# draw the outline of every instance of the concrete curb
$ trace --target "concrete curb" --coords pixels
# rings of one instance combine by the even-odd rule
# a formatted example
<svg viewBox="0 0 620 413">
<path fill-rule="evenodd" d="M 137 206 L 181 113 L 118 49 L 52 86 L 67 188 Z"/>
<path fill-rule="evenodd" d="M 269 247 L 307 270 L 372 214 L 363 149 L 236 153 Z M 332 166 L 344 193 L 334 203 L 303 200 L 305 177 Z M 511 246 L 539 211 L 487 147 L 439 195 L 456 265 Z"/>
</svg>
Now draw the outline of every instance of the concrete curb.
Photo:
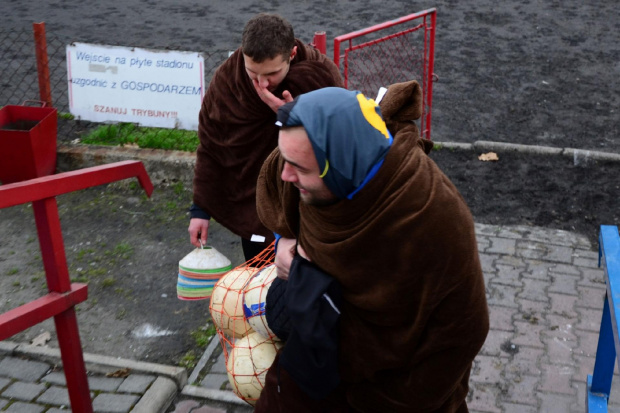
<svg viewBox="0 0 620 413">
<path fill-rule="evenodd" d="M 158 377 L 155 381 L 131 411 L 131 413 L 164 413 L 172 403 L 176 396 L 178 390 L 176 384 L 171 380 L 165 377 Z"/>
<path fill-rule="evenodd" d="M 559 148 L 546 147 L 534 145 L 526 145 L 497 142 L 487 141 L 475 141 L 472 148 L 477 151 L 515 152 L 545 155 L 558 155 L 562 153 L 563 149 Z"/>
<path fill-rule="evenodd" d="M 191 385 L 196 382 L 201 372 L 205 367 L 208 361 L 212 356 L 214 352 L 220 344 L 219 336 L 216 333 L 211 339 L 205 351 L 196 365 L 190 376 L 187 382 Z"/>
<path fill-rule="evenodd" d="M 572 158 L 574 163 L 577 164 L 581 161 L 594 160 L 620 162 L 620 154 L 601 152 L 595 151 L 591 151 L 576 149 L 566 148 L 562 154 L 564 157 Z"/>
<path fill-rule="evenodd" d="M 473 145 L 471 144 L 466 143 L 450 142 L 436 142 L 434 141 L 435 146 L 439 147 L 442 149 L 459 150 L 468 151 L 472 151 L 473 149 Z"/>
<path fill-rule="evenodd" d="M 130 147 L 119 147 L 77 144 L 73 145 L 60 144 L 57 149 L 57 169 L 62 172 L 74 170 L 127 160 L 138 160 L 143 162 L 154 185 L 179 181 L 188 186 L 192 186 L 196 154 L 192 152 L 145 149 Z M 534 155 L 559 156 L 571 159 L 575 165 L 589 161 L 608 161 L 620 163 L 620 154 L 569 148 L 560 148 L 532 145 L 527 145 L 488 141 L 475 141 L 474 143 L 446 142 L 438 141 L 434 143 L 442 148 L 454 150 L 485 152 L 491 151 L 499 153 L 516 152 Z"/>
<path fill-rule="evenodd" d="M 161 376 L 169 378 L 175 385 L 177 389 L 183 388 L 187 383 L 187 370 L 180 367 L 136 361 L 134 360 L 84 353 L 84 362 L 88 371 L 104 374 L 111 373 L 123 368 L 128 368 L 133 372 Z M 44 361 L 54 364 L 62 365 L 60 350 L 46 347 L 41 347 L 4 341 L 0 342 L 0 352 L 13 356 L 22 356 Z"/>
<path fill-rule="evenodd" d="M 19 345 L 16 343 L 8 341 L 0 341 L 0 354 L 5 355 L 13 355 L 15 350 Z"/>
<path fill-rule="evenodd" d="M 196 154 L 191 152 L 162 150 L 90 145 L 81 145 L 59 145 L 57 149 L 57 170 L 63 172 L 128 160 L 139 160 L 143 162 L 151 180 L 155 185 L 162 183 L 168 183 L 172 181 L 180 181 L 191 184 L 193 180 L 195 160 Z"/>
<path fill-rule="evenodd" d="M 453 142 L 439 142 L 433 142 L 442 148 L 456 150 L 483 152 L 493 151 L 498 153 L 515 152 L 537 155 L 542 155 L 561 156 L 573 160 L 573 164 L 578 164 L 583 161 L 585 162 L 590 160 L 603 161 L 620 162 L 620 154 L 606 152 L 585 150 L 572 148 L 559 148 L 534 145 L 527 145 L 488 141 L 477 141 L 472 144 Z"/>
<path fill-rule="evenodd" d="M 232 392 L 223 390 L 211 389 L 206 388 L 192 385 L 186 385 L 181 392 L 182 395 L 190 397 L 195 397 L 228 403 L 239 405 L 247 406 L 248 404 L 237 396 Z"/>
</svg>

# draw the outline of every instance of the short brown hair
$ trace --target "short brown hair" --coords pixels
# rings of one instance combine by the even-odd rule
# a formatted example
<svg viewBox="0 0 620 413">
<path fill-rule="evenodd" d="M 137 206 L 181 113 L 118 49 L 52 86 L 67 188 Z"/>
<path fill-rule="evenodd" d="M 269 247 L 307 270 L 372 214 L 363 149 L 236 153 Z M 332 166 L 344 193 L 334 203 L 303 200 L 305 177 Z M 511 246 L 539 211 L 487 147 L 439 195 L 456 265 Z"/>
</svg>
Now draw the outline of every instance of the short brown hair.
<svg viewBox="0 0 620 413">
<path fill-rule="evenodd" d="M 260 13 L 249 20 L 244 29 L 242 37 L 242 52 L 256 62 L 260 63 L 268 59 L 273 59 L 281 54 L 287 60 L 295 44 L 295 38 L 292 25 L 282 17 L 276 14 Z"/>
</svg>

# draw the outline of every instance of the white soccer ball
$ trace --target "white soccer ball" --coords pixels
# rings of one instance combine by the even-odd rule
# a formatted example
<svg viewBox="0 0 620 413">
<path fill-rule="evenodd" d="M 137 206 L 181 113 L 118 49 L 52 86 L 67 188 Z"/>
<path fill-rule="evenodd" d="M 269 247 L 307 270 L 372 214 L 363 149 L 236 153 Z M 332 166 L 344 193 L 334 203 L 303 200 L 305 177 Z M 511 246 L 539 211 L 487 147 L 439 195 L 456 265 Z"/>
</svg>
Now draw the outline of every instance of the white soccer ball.
<svg viewBox="0 0 620 413">
<path fill-rule="evenodd" d="M 253 330 L 261 334 L 265 337 L 275 340 L 279 340 L 268 326 L 266 316 L 266 301 L 267 293 L 273 281 L 277 275 L 276 265 L 274 264 L 262 269 L 261 271 L 254 275 L 246 287 L 244 293 L 244 312 L 247 320 Z"/>
<path fill-rule="evenodd" d="M 244 317 L 243 308 L 243 290 L 249 279 L 257 272 L 256 268 L 248 267 L 238 269 L 234 269 L 226 274 L 215 284 L 211 298 L 209 307 L 212 319 L 216 328 L 220 329 L 225 335 L 234 339 L 244 336 L 253 331 L 251 327 Z"/>
<path fill-rule="evenodd" d="M 227 367 L 228 378 L 233 388 L 234 393 L 244 400 L 254 406 L 265 384 L 265 377 L 269 368 L 273 363 L 277 352 L 282 346 L 282 343 L 271 340 L 264 337 L 259 333 L 253 332 L 237 340 L 228 356 Z"/>
</svg>

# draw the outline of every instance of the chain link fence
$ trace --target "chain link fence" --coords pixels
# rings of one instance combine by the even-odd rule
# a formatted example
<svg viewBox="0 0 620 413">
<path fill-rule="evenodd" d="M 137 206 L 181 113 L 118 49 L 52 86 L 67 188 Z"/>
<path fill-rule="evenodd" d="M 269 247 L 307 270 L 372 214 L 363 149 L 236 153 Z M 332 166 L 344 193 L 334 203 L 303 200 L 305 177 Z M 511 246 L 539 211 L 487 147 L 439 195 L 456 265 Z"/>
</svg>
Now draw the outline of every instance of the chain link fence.
<svg viewBox="0 0 620 413">
<path fill-rule="evenodd" d="M 46 36 L 49 79 L 42 79 L 48 82 L 51 92 L 51 102 L 58 112 L 58 143 L 66 143 L 86 140 L 95 135 L 100 139 L 109 139 L 110 143 L 119 143 L 156 145 L 155 141 L 167 146 L 163 149 L 175 149 L 194 150 L 198 142 L 195 131 L 182 131 L 160 128 L 140 128 L 133 124 L 104 124 L 76 119 L 70 114 L 69 105 L 66 51 L 66 42 L 48 33 Z M 6 105 L 31 105 L 47 100 L 40 94 L 36 52 L 35 36 L 32 30 L 25 29 L 20 31 L 0 31 L 0 107 Z M 216 69 L 229 56 L 229 50 L 211 52 L 203 52 L 205 71 L 205 86 L 209 83 Z M 180 135 L 186 143 L 183 147 L 174 147 L 175 142 Z"/>
<path fill-rule="evenodd" d="M 334 61 L 339 65 L 347 89 L 359 90 L 368 97 L 375 97 L 380 87 L 386 87 L 394 83 L 417 80 L 423 91 L 423 112 L 419 125 L 422 136 L 430 140 L 432 97 L 432 84 L 433 80 L 435 19 L 436 13 L 435 8 L 421 12 L 413 14 L 381 24 L 336 37 L 334 44 Z"/>
<path fill-rule="evenodd" d="M 167 149 L 195 150 L 198 143 L 196 132 L 159 128 L 142 128 L 135 124 L 109 123 L 104 124 L 77 119 L 70 115 L 66 51 L 67 43 L 54 35 L 42 35 L 26 29 L 6 31 L 0 29 L 0 106 L 28 104 L 47 100 L 45 92 L 40 92 L 40 83 L 49 85 L 51 105 L 58 110 L 58 143 L 106 141 L 110 144 L 126 144 Z M 341 68 L 346 87 L 351 90 L 361 90 L 366 96 L 375 97 L 379 87 L 414 79 L 419 81 L 423 94 L 423 113 L 419 126 L 423 136 L 430 140 L 430 122 L 431 118 L 435 20 L 435 10 L 432 9 L 337 37 L 334 41 L 334 60 Z M 216 69 L 229 55 L 228 49 L 212 52 L 202 52 L 205 69 L 205 85 L 208 85 Z M 47 59 L 39 58 L 39 65 L 47 60 L 47 70 L 41 70 L 43 79 L 39 79 L 36 44 L 41 44 L 41 37 L 46 45 Z M 49 78 L 44 78 L 47 71 Z"/>
<path fill-rule="evenodd" d="M 33 33 L 25 31 L 0 31 L 0 61 L 2 61 L 2 67 L 0 70 L 0 105 L 13 104 L 22 104 L 23 100 L 32 99 L 39 100 L 39 92 L 34 40 Z"/>
</svg>

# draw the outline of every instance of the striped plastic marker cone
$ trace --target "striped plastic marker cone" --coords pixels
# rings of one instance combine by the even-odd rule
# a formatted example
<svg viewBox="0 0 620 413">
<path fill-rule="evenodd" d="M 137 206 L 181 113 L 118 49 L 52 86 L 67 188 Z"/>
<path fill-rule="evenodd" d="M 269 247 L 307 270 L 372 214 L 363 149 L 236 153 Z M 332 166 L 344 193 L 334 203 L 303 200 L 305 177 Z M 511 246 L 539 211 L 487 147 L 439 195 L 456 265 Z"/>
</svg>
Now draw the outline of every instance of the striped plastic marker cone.
<svg viewBox="0 0 620 413">
<path fill-rule="evenodd" d="M 179 261 L 179 266 L 177 284 L 177 297 L 182 300 L 198 300 L 210 298 L 215 284 L 222 276 L 232 269 L 231 261 L 213 247 L 204 247 L 195 249 Z"/>
</svg>

